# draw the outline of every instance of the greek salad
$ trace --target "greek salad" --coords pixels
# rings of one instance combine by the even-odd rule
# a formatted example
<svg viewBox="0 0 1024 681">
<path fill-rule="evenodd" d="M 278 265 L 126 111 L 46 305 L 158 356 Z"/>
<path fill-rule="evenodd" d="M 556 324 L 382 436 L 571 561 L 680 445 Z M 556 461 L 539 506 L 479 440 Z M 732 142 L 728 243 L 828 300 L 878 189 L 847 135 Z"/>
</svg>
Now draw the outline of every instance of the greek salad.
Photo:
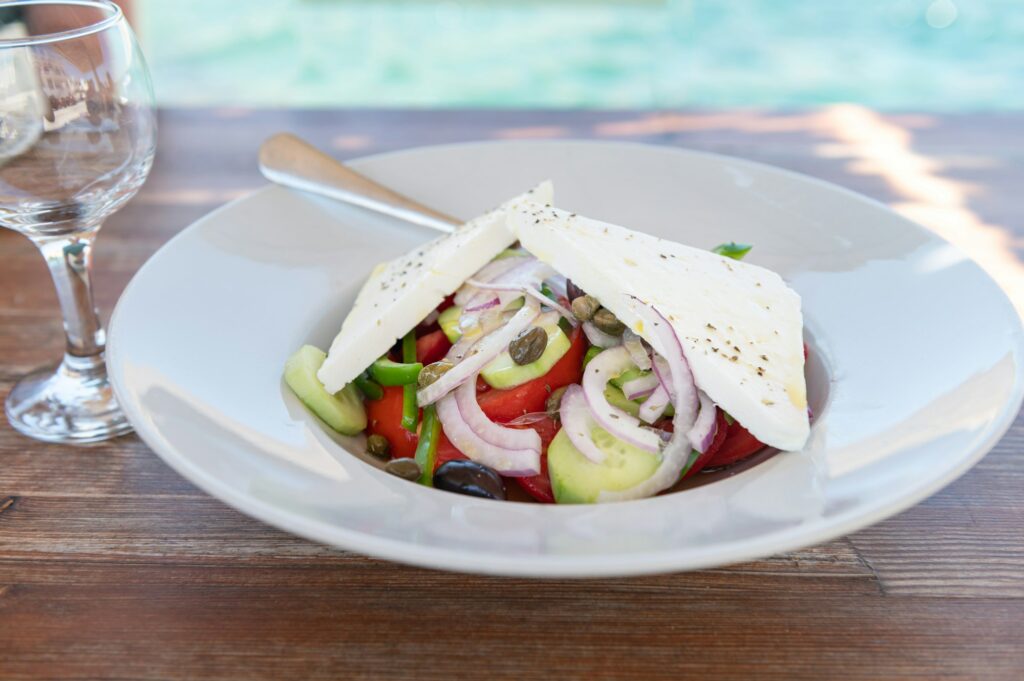
<svg viewBox="0 0 1024 681">
<path fill-rule="evenodd" d="M 385 461 L 384 470 L 419 484 L 473 496 L 504 499 L 513 484 L 541 503 L 595 503 L 651 497 L 702 471 L 735 463 L 770 445 L 786 451 L 802 448 L 809 434 L 800 298 L 776 273 L 742 261 L 752 247 L 728 242 L 708 252 L 554 208 L 552 183 L 546 182 L 445 236 L 373 270 L 328 353 L 305 345 L 286 362 L 284 377 L 292 392 L 328 426 L 345 435 L 365 434 L 366 453 Z"/>
</svg>

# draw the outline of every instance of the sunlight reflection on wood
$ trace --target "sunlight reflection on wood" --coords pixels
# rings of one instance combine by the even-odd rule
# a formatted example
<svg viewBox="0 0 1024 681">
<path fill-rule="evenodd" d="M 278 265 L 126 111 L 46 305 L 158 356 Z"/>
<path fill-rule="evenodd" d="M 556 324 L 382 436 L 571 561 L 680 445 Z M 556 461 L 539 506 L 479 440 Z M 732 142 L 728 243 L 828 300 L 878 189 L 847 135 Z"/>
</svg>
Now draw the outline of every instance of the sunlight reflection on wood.
<svg viewBox="0 0 1024 681">
<path fill-rule="evenodd" d="M 901 200 L 892 203 L 893 209 L 943 237 L 980 264 L 1005 289 L 1020 314 L 1024 314 L 1024 265 L 1014 252 L 1014 238 L 1009 228 L 987 223 L 969 207 L 969 198 L 978 190 L 972 185 L 941 175 L 953 164 L 936 160 L 913 150 L 911 129 L 929 127 L 935 123 L 931 117 L 920 115 L 884 116 L 861 105 L 839 104 L 812 112 L 790 115 L 771 115 L 754 111 L 698 114 L 658 114 L 594 125 L 593 132 L 598 136 L 627 137 L 719 129 L 759 133 L 805 132 L 832 140 L 815 148 L 816 155 L 823 158 L 849 159 L 845 169 L 854 174 L 879 177 Z M 974 165 L 984 165 L 989 159 L 971 159 Z"/>
<path fill-rule="evenodd" d="M 969 207 L 969 197 L 979 191 L 976 186 L 940 175 L 948 165 L 914 151 L 910 132 L 867 108 L 843 104 L 820 112 L 822 132 L 826 131 L 838 140 L 837 144 L 819 146 L 818 155 L 852 159 L 847 166 L 850 172 L 881 177 L 903 200 L 891 205 L 896 211 L 928 228 L 952 243 L 981 265 L 1007 292 L 1019 313 L 1024 314 L 1024 265 L 1014 252 L 1014 238 L 1010 229 L 987 223 Z"/>
</svg>

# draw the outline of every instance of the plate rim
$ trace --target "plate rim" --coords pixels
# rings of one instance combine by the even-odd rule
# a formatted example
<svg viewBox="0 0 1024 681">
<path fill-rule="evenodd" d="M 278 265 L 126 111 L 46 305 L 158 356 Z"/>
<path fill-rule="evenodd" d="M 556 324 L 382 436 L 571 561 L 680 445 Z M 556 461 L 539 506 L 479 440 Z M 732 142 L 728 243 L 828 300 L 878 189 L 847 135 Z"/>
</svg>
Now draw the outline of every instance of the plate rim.
<svg viewBox="0 0 1024 681">
<path fill-rule="evenodd" d="M 270 183 L 229 201 L 198 217 L 160 246 L 134 274 L 117 301 L 108 326 L 106 360 L 115 395 L 142 441 L 176 472 L 205 493 L 266 524 L 314 542 L 373 557 L 426 568 L 498 576 L 581 578 L 629 576 L 696 570 L 748 561 L 827 542 L 892 517 L 924 500 L 963 476 L 1000 441 L 1014 422 L 1024 402 L 1024 364 L 1017 365 L 1010 398 L 986 427 L 987 433 L 948 471 L 893 501 L 859 505 L 827 522 L 817 519 L 766 535 L 696 548 L 671 549 L 595 557 L 585 554 L 530 556 L 502 555 L 498 561 L 493 554 L 421 545 L 395 539 L 382 538 L 297 514 L 237 492 L 214 476 L 206 475 L 164 440 L 156 427 L 151 428 L 142 409 L 124 396 L 118 322 L 131 291 L 153 262 L 179 239 L 183 239 L 231 208 L 261 195 L 281 191 L 308 196 Z M 410 147 L 357 157 L 344 161 L 358 169 L 360 165 L 403 155 L 457 148 L 534 145 L 553 146 L 567 145 L 637 147 L 654 152 L 709 158 L 717 161 L 752 166 L 830 190 L 880 209 L 930 238 L 957 250 L 998 292 L 1002 306 L 1013 313 L 1015 324 L 1013 338 L 1018 354 L 1024 354 L 1024 326 L 1006 291 L 979 264 L 941 236 L 897 212 L 883 202 L 827 180 L 755 160 L 690 148 L 640 142 L 585 139 L 482 140 Z M 548 512 L 572 512 L 572 507 L 552 506 Z M 639 505 L 653 500 L 646 499 L 627 502 Z"/>
</svg>

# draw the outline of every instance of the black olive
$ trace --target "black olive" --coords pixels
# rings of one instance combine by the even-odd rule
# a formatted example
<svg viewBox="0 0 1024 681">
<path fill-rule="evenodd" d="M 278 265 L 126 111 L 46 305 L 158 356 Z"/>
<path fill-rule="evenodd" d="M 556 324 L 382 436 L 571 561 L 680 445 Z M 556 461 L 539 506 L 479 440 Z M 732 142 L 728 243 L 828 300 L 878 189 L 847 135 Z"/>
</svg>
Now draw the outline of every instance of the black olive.
<svg viewBox="0 0 1024 681">
<path fill-rule="evenodd" d="M 569 299 L 570 303 L 578 297 L 585 295 L 585 292 L 576 285 L 570 280 L 567 280 L 566 285 L 567 298 Z"/>
<path fill-rule="evenodd" d="M 501 500 L 505 499 L 505 487 L 502 478 L 491 468 L 469 460 L 451 460 L 438 467 L 434 474 L 433 480 L 435 488 L 471 496 Z"/>
</svg>

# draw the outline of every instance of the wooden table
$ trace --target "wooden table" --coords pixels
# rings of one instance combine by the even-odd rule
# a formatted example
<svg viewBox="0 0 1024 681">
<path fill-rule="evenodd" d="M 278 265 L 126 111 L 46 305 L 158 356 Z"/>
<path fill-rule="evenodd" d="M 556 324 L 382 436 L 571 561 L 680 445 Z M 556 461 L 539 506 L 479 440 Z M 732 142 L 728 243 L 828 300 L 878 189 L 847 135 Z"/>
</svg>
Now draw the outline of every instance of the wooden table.
<svg viewBox="0 0 1024 681">
<path fill-rule="evenodd" d="M 937 679 L 1024 679 L 1024 422 L 1020 420 L 979 466 L 942 492 L 895 518 L 829 544 L 722 569 L 638 579 L 579 581 L 482 578 L 409 568 L 338 551 L 284 534 L 238 514 L 179 478 L 134 436 L 87 448 L 51 446 L 24 439 L 0 423 L 0 678 L 483 678 L 679 678 L 687 673 L 741 679 Z M 806 114 L 692 113 L 687 115 L 618 113 L 174 110 L 162 112 L 159 154 L 151 179 L 133 203 L 111 219 L 98 240 L 96 287 L 104 316 L 141 263 L 179 230 L 215 206 L 262 185 L 254 166 L 257 143 L 272 131 L 291 130 L 345 157 L 422 144 L 477 139 L 571 136 L 628 139 L 742 155 L 824 178 L 892 203 L 957 242 L 990 267 L 1020 297 L 1018 255 L 1024 241 L 1024 115 L 882 117 L 865 109 L 843 107 Z M 0 232 L 0 396 L 21 373 L 58 357 L 63 345 L 55 299 L 42 260 L 19 234 Z"/>
</svg>

